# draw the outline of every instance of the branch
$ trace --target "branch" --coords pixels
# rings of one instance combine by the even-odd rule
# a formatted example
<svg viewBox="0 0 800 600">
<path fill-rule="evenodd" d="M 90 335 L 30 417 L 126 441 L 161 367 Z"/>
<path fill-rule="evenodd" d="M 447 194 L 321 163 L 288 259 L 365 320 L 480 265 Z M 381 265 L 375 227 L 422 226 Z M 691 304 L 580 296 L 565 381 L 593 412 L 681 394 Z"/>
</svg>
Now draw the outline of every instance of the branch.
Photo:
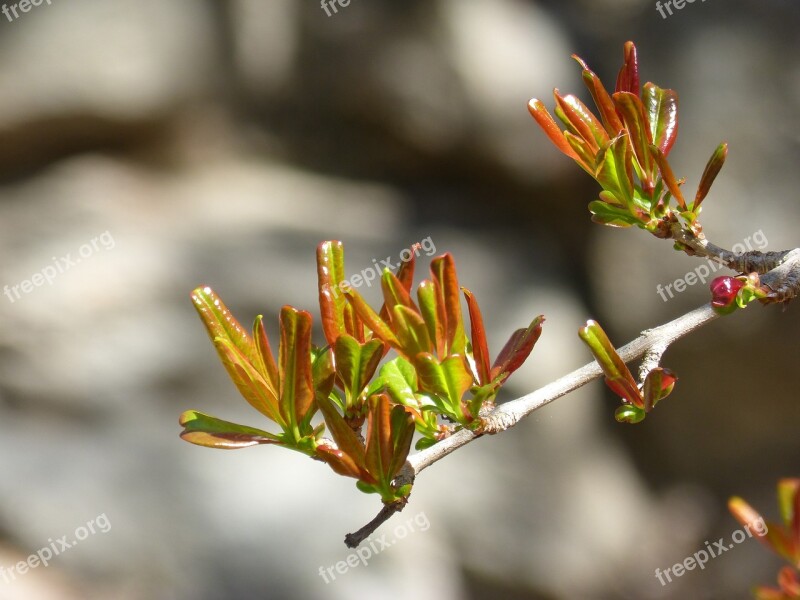
<svg viewBox="0 0 800 600">
<path fill-rule="evenodd" d="M 427 449 L 410 456 L 403 470 L 397 478 L 400 483 L 411 483 L 421 471 L 483 434 L 494 434 L 513 427 L 524 417 L 563 396 L 602 376 L 603 372 L 597 362 L 592 362 L 531 393 L 499 406 L 487 415 L 480 432 L 462 429 L 442 441 Z M 620 356 L 625 363 L 637 359 L 654 349 L 661 353 L 672 343 L 718 317 L 708 303 L 676 319 L 658 327 L 644 331 L 635 339 L 618 350 Z"/>
</svg>

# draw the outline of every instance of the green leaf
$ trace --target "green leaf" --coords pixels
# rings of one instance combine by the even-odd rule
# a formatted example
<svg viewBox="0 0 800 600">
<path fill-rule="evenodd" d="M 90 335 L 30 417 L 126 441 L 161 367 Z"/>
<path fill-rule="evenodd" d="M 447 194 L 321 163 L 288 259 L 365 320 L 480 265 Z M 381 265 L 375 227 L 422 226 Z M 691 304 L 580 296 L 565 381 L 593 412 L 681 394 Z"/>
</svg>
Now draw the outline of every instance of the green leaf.
<svg viewBox="0 0 800 600">
<path fill-rule="evenodd" d="M 217 351 L 226 370 L 239 391 L 248 403 L 264 415 L 284 428 L 288 422 L 281 413 L 276 392 L 265 380 L 239 349 L 229 339 L 220 337 L 213 340 Z"/>
<path fill-rule="evenodd" d="M 655 184 L 654 179 L 654 163 L 649 148 L 653 141 L 641 100 L 636 95 L 626 92 L 618 92 L 613 95 L 613 99 L 622 119 L 624 126 L 628 133 L 636 162 L 638 166 L 637 172 L 640 178 L 643 188 L 647 193 L 651 192 Z"/>
<path fill-rule="evenodd" d="M 586 325 L 579 330 L 579 336 L 586 343 L 605 375 L 607 385 L 626 401 L 640 409 L 644 408 L 636 383 L 629 370 L 618 354 L 603 330 L 597 322 L 589 320 Z"/>
<path fill-rule="evenodd" d="M 615 418 L 618 422 L 634 424 L 641 422 L 646 416 L 645 410 L 631 404 L 624 404 L 618 407 L 615 412 Z"/>
<path fill-rule="evenodd" d="M 209 286 L 202 286 L 195 289 L 191 294 L 193 304 L 205 326 L 211 339 L 222 338 L 230 341 L 232 345 L 240 351 L 250 363 L 257 364 L 259 360 L 257 349 L 246 331 L 239 323 L 215 292 Z"/>
<path fill-rule="evenodd" d="M 435 346 L 436 354 L 439 356 L 446 356 L 445 325 L 445 317 L 443 308 L 437 301 L 437 292 L 435 283 L 430 280 L 425 280 L 420 283 L 417 293 L 420 311 L 425 322 L 429 338 Z"/>
<path fill-rule="evenodd" d="M 430 352 L 434 349 L 432 345 L 424 319 L 416 310 L 402 305 L 396 305 L 393 311 L 393 329 L 403 350 L 404 356 L 414 356 L 421 352 Z"/>
<path fill-rule="evenodd" d="M 446 405 L 440 406 L 450 417 L 459 422 L 464 422 L 464 417 L 461 402 L 463 396 L 473 383 L 473 377 L 463 356 L 459 355 L 451 355 L 440 363 L 430 353 L 420 353 L 415 357 L 414 362 L 418 377 L 420 389 L 435 396 L 433 400 L 439 399 L 445 401 Z"/>
<path fill-rule="evenodd" d="M 722 143 L 717 148 L 709 160 L 705 168 L 700 181 L 694 202 L 690 208 L 691 211 L 697 212 L 702 202 L 708 194 L 710 188 L 721 169 L 726 159 L 728 149 L 726 143 Z"/>
<path fill-rule="evenodd" d="M 266 382 L 270 385 L 276 395 L 279 388 L 279 374 L 276 362 L 273 355 L 263 323 L 263 316 L 259 314 L 256 318 L 253 329 L 253 335 L 257 352 L 257 364 L 255 365 L 264 377 Z"/>
<path fill-rule="evenodd" d="M 614 194 L 628 211 L 632 212 L 634 189 L 632 156 L 630 146 L 626 135 L 621 135 L 612 140 L 600 150 L 597 156 L 597 168 L 594 175 L 596 179 L 604 189 Z"/>
<path fill-rule="evenodd" d="M 542 327 L 545 320 L 543 315 L 538 315 L 526 329 L 518 329 L 513 333 L 495 360 L 490 373 L 490 379 L 493 381 L 499 377 L 505 380 L 524 363 L 541 335 Z"/>
<path fill-rule="evenodd" d="M 366 453 L 365 458 L 368 470 L 377 480 L 387 487 L 403 465 L 409 450 L 414 429 L 413 419 L 401 405 L 392 406 L 387 394 L 380 394 L 370 398 L 369 412 L 367 419 Z"/>
<path fill-rule="evenodd" d="M 312 347 L 312 378 L 315 395 L 315 398 L 324 397 L 328 397 L 332 391 L 335 381 L 335 370 L 332 351 L 329 345 L 322 348 Z"/>
<path fill-rule="evenodd" d="M 465 353 L 467 340 L 463 324 L 460 300 L 460 292 L 454 260 L 450 253 L 446 253 L 431 260 L 430 268 L 436 291 L 437 302 L 444 309 L 436 314 L 444 314 L 444 325 L 446 345 L 445 354 Z"/>
<path fill-rule="evenodd" d="M 394 402 L 400 404 L 413 407 L 418 407 L 419 403 L 416 397 L 415 392 L 417 388 L 417 376 L 413 366 L 407 360 L 402 357 L 398 357 L 382 365 L 380 371 L 379 378 Z"/>
<path fill-rule="evenodd" d="M 184 429 L 179 436 L 186 441 L 201 446 L 222 449 L 238 449 L 260 444 L 281 443 L 279 437 L 273 434 L 262 430 L 233 423 L 193 410 L 185 411 L 180 417 L 179 422 Z"/>
<path fill-rule="evenodd" d="M 343 333 L 348 333 L 357 337 L 359 333 L 353 309 L 346 300 L 344 293 L 349 287 L 345 280 L 344 257 L 344 248 L 342 242 L 335 240 L 322 242 L 317 248 L 317 267 L 319 296 L 322 326 L 324 334 L 329 344 L 333 344 L 338 336 Z"/>
<path fill-rule="evenodd" d="M 359 318 L 373 333 L 377 337 L 387 344 L 401 352 L 401 346 L 397 338 L 388 324 L 370 307 L 359 293 L 356 290 L 350 289 L 345 292 L 345 296 Z"/>
<path fill-rule="evenodd" d="M 644 85 L 643 100 L 650 128 L 652 143 L 659 148 L 665 157 L 669 154 L 677 136 L 678 128 L 678 102 L 677 93 L 673 90 L 661 88 L 649 82 Z"/>
<path fill-rule="evenodd" d="M 281 387 L 280 392 L 280 401 L 281 413 L 293 429 L 306 419 L 307 414 L 314 407 L 314 391 L 311 364 L 311 334 L 312 318 L 308 312 L 295 309 L 290 306 L 283 306 L 280 315 L 280 331 L 279 366 Z M 299 431 L 295 435 L 304 433 Z"/>
<path fill-rule="evenodd" d="M 478 303 L 471 291 L 466 288 L 462 287 L 462 291 L 466 299 L 470 318 L 472 350 L 477 372 L 477 378 L 480 384 L 485 385 L 491 382 L 490 371 L 490 363 L 488 347 L 483 319 Z"/>
<path fill-rule="evenodd" d="M 362 345 L 356 339 L 344 333 L 337 338 L 334 348 L 335 361 L 337 374 L 345 392 L 347 406 L 353 406 L 372 378 L 382 357 L 383 349 L 383 344 L 379 339 L 374 339 Z"/>
<path fill-rule="evenodd" d="M 583 139 L 587 144 L 592 155 L 596 154 L 599 149 L 609 141 L 609 137 L 603 125 L 577 97 L 571 94 L 562 97 L 556 89 L 554 93 L 557 106 L 561 110 L 556 113 L 563 115 L 571 132 Z"/>
<path fill-rule="evenodd" d="M 592 221 L 599 224 L 623 228 L 638 224 L 641 222 L 626 210 L 609 205 L 605 202 L 596 200 L 589 203 L 588 208 L 592 215 Z"/>
</svg>

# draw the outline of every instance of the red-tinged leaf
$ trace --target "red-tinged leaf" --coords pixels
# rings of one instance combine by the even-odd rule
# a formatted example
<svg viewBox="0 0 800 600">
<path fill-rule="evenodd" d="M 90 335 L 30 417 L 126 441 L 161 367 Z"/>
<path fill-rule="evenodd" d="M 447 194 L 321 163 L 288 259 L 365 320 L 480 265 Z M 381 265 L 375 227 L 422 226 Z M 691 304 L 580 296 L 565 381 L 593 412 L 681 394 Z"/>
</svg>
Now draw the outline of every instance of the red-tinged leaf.
<svg viewBox="0 0 800 600">
<path fill-rule="evenodd" d="M 425 280 L 420 283 L 417 291 L 419 307 L 428 331 L 429 338 L 434 345 L 437 356 L 444 356 L 446 352 L 445 329 L 445 318 L 444 309 L 437 300 L 437 295 L 436 286 L 432 280 Z"/>
<path fill-rule="evenodd" d="M 408 260 L 402 261 L 396 275 L 396 278 L 401 286 L 405 291 L 407 296 L 409 294 L 413 284 L 413 277 L 415 269 L 415 265 L 417 252 L 421 247 L 421 243 L 414 243 L 410 248 L 410 256 Z M 388 322 L 390 319 L 389 310 L 385 302 L 379 313 L 381 318 Z"/>
<path fill-rule="evenodd" d="M 371 484 L 375 482 L 364 469 L 360 469 L 352 457 L 338 449 L 324 444 L 319 444 L 316 449 L 317 456 L 331 467 L 333 471 L 340 475 L 351 477 L 361 480 L 362 479 L 369 480 Z"/>
<path fill-rule="evenodd" d="M 278 424 L 283 428 L 287 425 L 287 421 L 280 411 L 277 392 L 268 384 L 254 366 L 244 355 L 229 339 L 220 337 L 213 340 L 217 351 L 226 370 L 239 391 L 248 403 L 261 413 Z"/>
<path fill-rule="evenodd" d="M 394 307 L 392 323 L 394 331 L 403 349 L 403 354 L 407 357 L 411 357 L 421 352 L 432 352 L 434 349 L 428 333 L 425 321 L 421 315 L 413 309 L 405 306 L 398 305 Z"/>
<path fill-rule="evenodd" d="M 673 372 L 668 369 L 657 367 L 650 371 L 647 375 L 644 382 L 642 392 L 644 400 L 644 408 L 648 412 L 654 408 L 658 402 L 667 397 L 673 390 L 677 377 Z"/>
<path fill-rule="evenodd" d="M 569 94 L 563 97 L 559 95 L 556 89 L 554 93 L 557 105 L 572 125 L 572 130 L 587 142 L 591 150 L 592 154 L 596 154 L 600 147 L 609 142 L 609 137 L 603 125 L 581 101 L 576 96 Z"/>
<path fill-rule="evenodd" d="M 790 597 L 788 598 L 800 598 L 800 576 L 790 567 L 783 567 L 779 573 L 778 578 L 778 583 L 782 591 Z"/>
<path fill-rule="evenodd" d="M 387 473 L 390 480 L 394 479 L 401 471 L 405 463 L 409 453 L 415 430 L 415 420 L 411 410 L 399 405 L 394 405 L 391 410 L 390 416 L 391 424 L 391 432 L 392 460 L 390 461 Z"/>
<path fill-rule="evenodd" d="M 645 410 L 642 398 L 637 386 L 633 384 L 626 378 L 619 378 L 611 379 L 606 377 L 605 382 L 612 392 L 619 396 L 627 403 Z"/>
<path fill-rule="evenodd" d="M 317 248 L 317 269 L 320 307 L 323 331 L 328 343 L 332 345 L 340 333 L 348 333 L 357 337 L 357 332 L 353 328 L 353 318 L 352 309 L 347 302 L 343 292 L 349 287 L 345 281 L 344 258 L 344 246 L 339 240 L 321 242 Z"/>
<path fill-rule="evenodd" d="M 615 92 L 630 92 L 638 97 L 640 94 L 640 82 L 638 70 L 638 62 L 637 51 L 634 43 L 629 41 L 624 44 L 624 63 L 618 75 Z"/>
<path fill-rule="evenodd" d="M 798 552 L 800 552 L 800 478 L 786 478 L 779 481 L 778 486 L 778 500 L 781 517 L 785 525 L 791 532 L 798 545 Z"/>
<path fill-rule="evenodd" d="M 365 451 L 364 445 L 353 430 L 339 413 L 329 398 L 320 398 L 318 403 L 328 429 L 339 450 L 348 456 L 350 460 L 360 472 L 366 472 Z"/>
<path fill-rule="evenodd" d="M 259 314 L 256 318 L 253 330 L 253 336 L 257 350 L 257 354 L 259 361 L 257 366 L 267 382 L 277 394 L 279 387 L 279 374 L 278 369 L 263 323 L 263 316 Z"/>
<path fill-rule="evenodd" d="M 497 357 L 490 371 L 490 377 L 492 381 L 501 376 L 506 379 L 524 363 L 541 335 L 542 327 L 545 320 L 543 315 L 538 315 L 526 329 L 518 329 L 513 333 Z"/>
<path fill-rule="evenodd" d="M 597 155 L 597 166 L 594 177 L 606 191 L 612 192 L 617 199 L 622 202 L 624 207 L 631 212 L 634 200 L 633 162 L 631 149 L 626 135 L 622 135 L 610 141 Z"/>
<path fill-rule="evenodd" d="M 290 306 L 283 306 L 280 315 L 280 332 L 279 363 L 281 387 L 280 392 L 280 401 L 281 413 L 291 426 L 295 426 L 304 420 L 314 405 L 314 392 L 311 362 L 311 336 L 312 318 L 308 312 L 295 309 Z"/>
<path fill-rule="evenodd" d="M 596 74 L 588 68 L 582 60 L 573 55 L 573 56 L 583 68 L 582 75 L 583 80 L 591 95 L 597 107 L 607 132 L 611 138 L 618 136 L 622 129 L 623 125 L 617 114 L 611 97 Z"/>
<path fill-rule="evenodd" d="M 579 337 L 586 343 L 605 375 L 609 387 L 629 402 L 642 408 L 636 383 L 628 368 L 619 356 L 614 347 L 599 324 L 593 320 L 589 320 L 586 325 L 579 330 Z M 635 395 L 639 402 L 634 402 L 633 390 L 637 390 Z"/>
<path fill-rule="evenodd" d="M 597 155 L 592 151 L 587 143 L 581 137 L 570 132 L 565 132 L 564 136 L 570 146 L 578 157 L 577 163 L 588 173 L 593 176 L 597 159 Z"/>
<path fill-rule="evenodd" d="M 463 324 L 460 300 L 460 292 L 454 259 L 450 253 L 446 253 L 431 260 L 430 268 L 432 279 L 435 285 L 437 300 L 438 304 L 443 307 L 446 346 L 445 350 L 446 354 L 464 353 L 466 346 L 466 336 Z"/>
<path fill-rule="evenodd" d="M 474 359 L 477 371 L 477 379 L 481 385 L 486 385 L 491 382 L 490 371 L 490 363 L 487 339 L 482 315 L 478 303 L 471 291 L 466 288 L 462 287 L 462 290 L 466 299 L 469 313 L 471 332 L 471 339 Z"/>
<path fill-rule="evenodd" d="M 222 449 L 237 449 L 264 444 L 277 444 L 281 443 L 278 436 L 262 430 L 233 423 L 193 410 L 185 411 L 180 417 L 179 423 L 184 429 L 179 436 L 186 441 L 201 446 Z"/>
<path fill-rule="evenodd" d="M 400 345 L 397 338 L 387 323 L 370 307 L 359 293 L 351 288 L 345 292 L 345 296 L 348 302 L 354 310 L 356 315 L 372 332 L 375 336 L 394 348 L 400 351 Z"/>
<path fill-rule="evenodd" d="M 385 302 L 383 310 L 381 316 L 390 323 L 393 316 L 394 307 L 399 305 L 407 307 L 417 312 L 417 308 L 404 284 L 400 279 L 387 269 L 382 275 L 381 280 L 381 286 Z"/>
<path fill-rule="evenodd" d="M 212 340 L 216 338 L 223 338 L 229 340 L 251 363 L 256 364 L 259 359 L 255 345 L 248 334 L 213 290 L 207 286 L 202 286 L 195 289 L 191 294 L 192 301 Z"/>
<path fill-rule="evenodd" d="M 330 346 L 326 346 L 321 349 L 316 347 L 312 348 L 312 377 L 315 394 L 315 398 L 324 397 L 328 397 L 332 390 L 335 382 L 335 375 L 336 375 L 333 357 L 333 352 Z"/>
<path fill-rule="evenodd" d="M 670 165 L 662 151 L 654 145 L 650 145 L 649 148 L 651 155 L 659 169 L 661 176 L 669 191 L 676 200 L 679 207 L 682 211 L 686 211 L 688 208 L 678 182 Z"/>
<path fill-rule="evenodd" d="M 649 82 L 644 85 L 643 101 L 650 127 L 652 143 L 659 148 L 665 157 L 668 155 L 676 139 L 678 131 L 678 98 L 675 90 L 663 89 Z"/>
<path fill-rule="evenodd" d="M 464 420 L 464 416 L 461 404 L 461 399 L 466 391 L 471 387 L 473 379 L 465 359 L 460 355 L 452 355 L 440 363 L 429 353 L 420 353 L 413 361 L 418 377 L 420 389 L 425 392 L 436 395 L 442 400 L 447 403 L 446 408 L 449 416 L 460 423 Z"/>
<path fill-rule="evenodd" d="M 370 397 L 369 404 L 369 410 L 367 418 L 367 427 L 365 459 L 368 471 L 380 482 L 389 483 L 392 477 L 389 476 L 389 469 L 392 459 L 392 438 L 390 413 L 392 408 L 388 398 L 385 394 Z"/>
<path fill-rule="evenodd" d="M 638 96 L 627 92 L 620 92 L 613 95 L 613 99 L 629 136 L 635 159 L 638 166 L 637 172 L 641 180 L 643 189 L 647 192 L 652 191 L 654 184 L 653 178 L 654 172 L 654 162 L 648 147 L 653 143 L 650 130 L 645 117 L 644 107 Z"/>
<path fill-rule="evenodd" d="M 542 102 L 537 99 L 531 99 L 528 105 L 528 110 L 554 145 L 563 153 L 574 160 L 579 161 L 578 157 L 567 142 L 562 131 Z"/>
<path fill-rule="evenodd" d="M 383 344 L 379 339 L 374 339 L 362 345 L 356 339 L 344 333 L 337 338 L 334 348 L 336 370 L 339 380 L 343 387 L 346 395 L 346 402 L 349 407 L 354 404 L 363 390 L 367 387 L 378 366 L 383 354 Z"/>
<path fill-rule="evenodd" d="M 716 177 L 720 171 L 726 159 L 728 149 L 726 143 L 722 143 L 717 148 L 709 160 L 702 175 L 701 179 L 694 202 L 690 209 L 692 212 L 696 212 L 707 195 Z"/>
</svg>

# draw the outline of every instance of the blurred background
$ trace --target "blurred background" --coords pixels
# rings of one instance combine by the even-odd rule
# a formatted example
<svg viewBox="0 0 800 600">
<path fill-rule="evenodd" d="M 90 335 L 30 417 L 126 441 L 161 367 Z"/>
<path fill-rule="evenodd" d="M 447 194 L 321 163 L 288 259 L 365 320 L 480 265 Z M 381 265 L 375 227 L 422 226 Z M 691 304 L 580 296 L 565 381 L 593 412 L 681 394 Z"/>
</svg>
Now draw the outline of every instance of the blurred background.
<svg viewBox="0 0 800 600">
<path fill-rule="evenodd" d="M 257 427 L 265 425 L 231 385 L 188 298 L 191 289 L 210 284 L 245 325 L 263 313 L 275 336 L 279 307 L 288 303 L 317 313 L 315 247 L 322 239 L 344 240 L 350 275 L 423 239 L 455 255 L 461 281 L 479 297 L 495 354 L 512 330 L 544 312 L 548 322 L 530 360 L 507 384 L 504 400 L 526 393 L 591 360 L 575 333 L 587 318 L 598 318 L 617 345 L 708 300 L 708 288 L 700 282 L 666 301 L 656 292 L 701 264 L 642 232 L 592 226 L 586 206 L 597 194 L 595 183 L 552 147 L 525 110 L 530 97 L 551 101 L 553 87 L 587 96 L 571 54 L 578 53 L 612 87 L 627 39 L 638 44 L 642 78 L 680 91 L 681 134 L 670 158 L 691 191 L 719 141 L 729 141 L 730 157 L 704 208 L 705 232 L 720 246 L 760 240 L 772 251 L 798 246 L 800 130 L 799 4 L 791 0 L 694 1 L 664 18 L 651 0 L 356 0 L 334 7 L 298 0 L 44 0 L 0 13 L 0 286 L 0 418 L 0 599 L 459 599 L 745 599 L 751 585 L 773 583 L 781 562 L 752 538 L 665 586 L 653 575 L 740 528 L 725 508 L 728 496 L 740 494 L 769 517 L 777 520 L 776 481 L 798 473 L 797 343 L 800 319 L 796 306 L 750 309 L 709 325 L 670 348 L 663 362 L 681 375 L 675 393 L 639 426 L 619 426 L 612 417 L 618 402 L 599 381 L 551 404 L 503 435 L 479 440 L 420 474 L 408 508 L 377 532 L 393 544 L 361 564 L 325 571 L 349 557 L 342 538 L 378 513 L 378 499 L 299 454 L 265 446 L 231 453 L 199 448 L 179 440 L 178 414 L 191 408 Z M 8 570 L 32 553 L 87 533 L 91 521 L 96 532 L 28 573 L 9 576 Z M 377 301 L 377 286 L 361 291 Z"/>
</svg>

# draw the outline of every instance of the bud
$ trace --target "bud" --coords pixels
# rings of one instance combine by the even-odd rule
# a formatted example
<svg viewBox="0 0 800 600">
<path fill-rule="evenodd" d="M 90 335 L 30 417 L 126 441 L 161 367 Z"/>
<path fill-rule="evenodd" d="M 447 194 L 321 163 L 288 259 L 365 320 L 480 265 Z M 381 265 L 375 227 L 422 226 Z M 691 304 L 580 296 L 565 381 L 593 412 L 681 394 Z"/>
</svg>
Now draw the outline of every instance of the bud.
<svg viewBox="0 0 800 600">
<path fill-rule="evenodd" d="M 711 282 L 710 287 L 712 295 L 712 307 L 719 315 L 726 315 L 731 313 L 737 308 L 736 299 L 738 293 L 746 284 L 737 278 L 726 276 L 721 276 L 716 278 Z"/>
</svg>

